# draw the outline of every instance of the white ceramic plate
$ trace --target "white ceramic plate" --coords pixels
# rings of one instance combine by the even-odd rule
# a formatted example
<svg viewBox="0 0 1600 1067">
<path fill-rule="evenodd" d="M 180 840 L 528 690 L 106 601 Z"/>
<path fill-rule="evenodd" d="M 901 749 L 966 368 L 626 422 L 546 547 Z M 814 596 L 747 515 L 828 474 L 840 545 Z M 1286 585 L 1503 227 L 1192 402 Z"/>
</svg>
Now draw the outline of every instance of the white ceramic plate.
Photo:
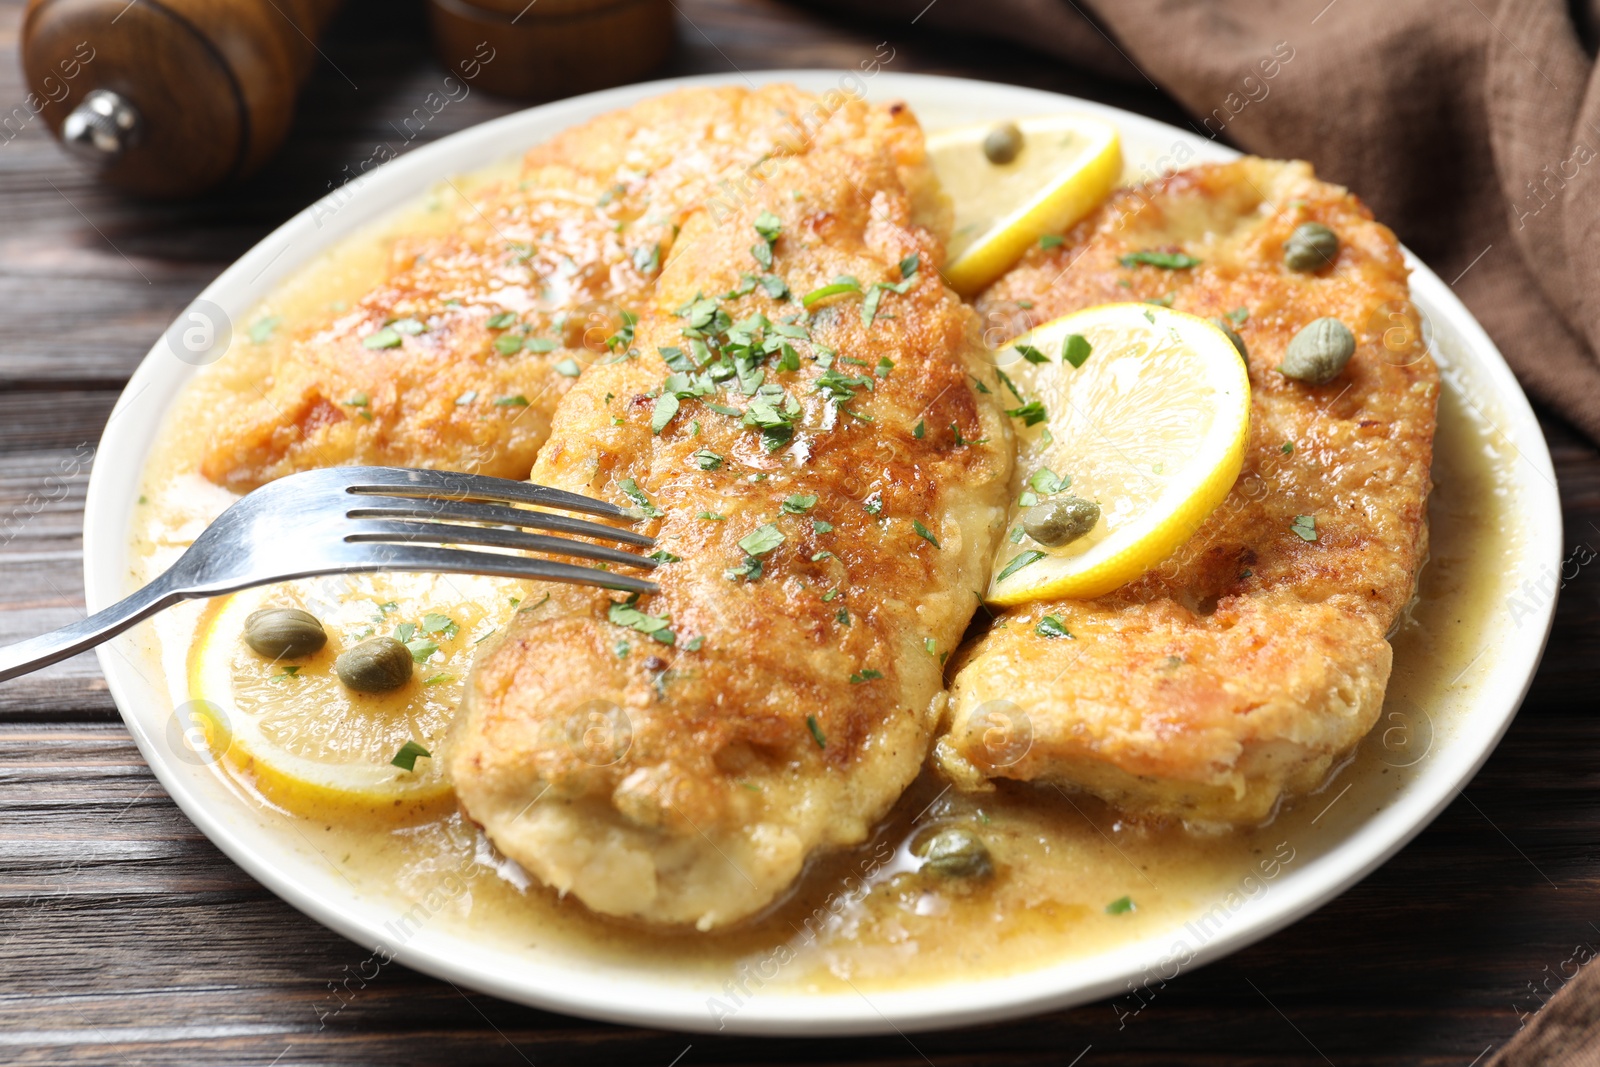
<svg viewBox="0 0 1600 1067">
<path fill-rule="evenodd" d="M 1429 320 L 1440 361 L 1474 384 L 1480 411 L 1520 456 L 1510 516 L 1523 526 L 1515 567 L 1534 585 L 1516 626 L 1501 627 L 1490 654 L 1473 667 L 1478 683 L 1457 727 L 1438 738 L 1405 786 L 1354 831 L 1318 849 L 1234 913 L 1224 930 L 1200 946 L 1188 968 L 1230 953 L 1306 915 L 1369 873 L 1430 822 L 1471 778 L 1505 731 L 1527 689 L 1548 634 L 1560 561 L 1561 516 L 1549 454 L 1529 404 L 1491 341 L 1445 284 L 1413 257 L 1412 295 Z M 590 117 L 683 85 L 745 84 L 732 74 L 634 85 L 534 108 L 458 133 L 379 168 L 288 221 L 217 278 L 200 296 L 239 322 L 281 279 L 341 239 L 405 205 L 447 176 L 487 167 Z M 361 895 L 323 860 L 270 829 L 207 768 L 176 758 L 167 738 L 172 704 L 160 680 L 139 669 L 130 637 L 98 653 L 109 687 L 136 742 L 162 784 L 196 825 L 231 858 L 292 905 L 366 947 L 387 942 L 383 925 L 400 917 L 397 902 Z M 1126 991 L 1128 981 L 1152 970 L 1173 946 L 1173 929 L 1095 955 L 1008 977 L 860 996 L 760 993 L 727 1022 L 728 1032 L 811 1035 L 903 1031 L 950 1027 L 1056 1009 Z M 538 1007 L 640 1025 L 696 1030 L 715 1029 L 705 1001 L 716 990 L 639 967 L 574 959 L 424 927 L 395 953 L 402 963 L 453 982 Z M 1146 176 L 1185 162 L 1228 159 L 1236 153 L 1187 132 L 1112 108 L 1047 92 L 943 77 L 827 71 L 777 71 L 751 76 L 758 81 L 790 81 L 814 92 L 865 85 L 870 99 L 907 99 L 927 127 L 1069 110 L 1097 115 L 1120 126 L 1131 176 Z M 128 593 L 128 537 L 142 469 L 165 413 L 194 370 L 159 340 L 130 380 L 104 433 L 88 490 L 84 546 L 88 606 L 95 611 Z"/>
</svg>

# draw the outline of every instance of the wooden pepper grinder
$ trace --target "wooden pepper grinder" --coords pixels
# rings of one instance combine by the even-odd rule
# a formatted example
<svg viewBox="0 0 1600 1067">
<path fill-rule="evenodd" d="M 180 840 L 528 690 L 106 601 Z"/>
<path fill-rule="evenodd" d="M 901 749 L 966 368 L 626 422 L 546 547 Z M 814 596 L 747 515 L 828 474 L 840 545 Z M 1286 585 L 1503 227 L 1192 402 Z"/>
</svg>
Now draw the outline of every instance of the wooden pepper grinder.
<svg viewBox="0 0 1600 1067">
<path fill-rule="evenodd" d="M 191 195 L 244 176 L 262 164 L 279 147 L 290 126 L 296 92 L 311 69 L 318 37 L 340 0 L 47 0 L 29 0 L 21 37 L 24 72 L 41 114 L 65 147 L 97 169 L 102 180 L 136 193 L 167 198 Z"/>
</svg>

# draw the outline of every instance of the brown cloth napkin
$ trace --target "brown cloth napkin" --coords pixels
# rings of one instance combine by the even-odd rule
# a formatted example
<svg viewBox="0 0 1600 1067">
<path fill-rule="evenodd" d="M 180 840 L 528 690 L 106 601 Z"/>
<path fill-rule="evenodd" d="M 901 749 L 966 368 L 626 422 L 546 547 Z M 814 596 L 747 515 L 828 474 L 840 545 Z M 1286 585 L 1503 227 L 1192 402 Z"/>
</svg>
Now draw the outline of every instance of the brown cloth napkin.
<svg viewBox="0 0 1600 1067">
<path fill-rule="evenodd" d="M 1600 443 L 1600 117 L 1600 82 L 1564 0 L 939 0 L 879 0 L 872 17 L 995 36 L 1059 56 L 1077 67 L 1122 81 L 1160 86 L 1186 107 L 1196 130 L 1263 156 L 1309 159 L 1323 178 L 1348 186 L 1455 290 L 1493 337 L 1528 391 Z M 813 0 L 859 17 L 864 10 L 849 0 Z"/>
</svg>

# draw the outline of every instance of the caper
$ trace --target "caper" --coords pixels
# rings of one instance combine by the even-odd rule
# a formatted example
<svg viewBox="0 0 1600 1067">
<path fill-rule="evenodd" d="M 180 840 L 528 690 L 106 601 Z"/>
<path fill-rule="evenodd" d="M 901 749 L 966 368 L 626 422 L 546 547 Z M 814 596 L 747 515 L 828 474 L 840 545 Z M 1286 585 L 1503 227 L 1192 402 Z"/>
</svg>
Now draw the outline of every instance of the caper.
<svg viewBox="0 0 1600 1067">
<path fill-rule="evenodd" d="M 1220 317 L 1215 317 L 1208 320 L 1226 335 L 1238 352 L 1241 358 L 1248 364 L 1248 357 L 1246 345 L 1242 337 L 1232 327 L 1228 320 Z"/>
<path fill-rule="evenodd" d="M 1027 534 L 1040 544 L 1057 547 L 1072 543 L 1090 532 L 1100 519 L 1101 509 L 1097 503 L 1074 496 L 1066 496 L 1029 507 L 1023 514 L 1023 527 Z"/>
<path fill-rule="evenodd" d="M 983 150 L 986 157 L 993 164 L 1001 165 L 1010 163 L 1018 156 L 1023 146 L 1023 135 L 1015 123 L 1005 122 L 995 126 L 987 132 L 983 142 Z"/>
<path fill-rule="evenodd" d="M 243 638 L 246 644 L 257 653 L 272 660 L 301 658 L 315 653 L 325 645 L 327 639 L 325 631 L 317 618 L 306 611 L 289 608 L 270 608 L 252 612 L 245 621 Z"/>
<path fill-rule="evenodd" d="M 1318 222 L 1306 222 L 1296 227 L 1284 245 L 1284 264 L 1293 271 L 1310 273 L 1332 264 L 1338 253 L 1341 244 L 1337 235 L 1330 227 Z"/>
<path fill-rule="evenodd" d="M 1339 319 L 1328 317 L 1315 320 L 1299 331 L 1289 343 L 1284 359 L 1277 369 L 1287 377 L 1310 384 L 1321 385 L 1330 382 L 1341 373 L 1354 353 L 1356 344 L 1354 335 Z"/>
<path fill-rule="evenodd" d="M 969 878 L 983 878 L 993 874 L 993 864 L 989 851 L 981 839 L 968 829 L 951 827 L 938 831 L 913 845 L 913 852 L 924 859 L 923 868 L 948 877 Z"/>
<path fill-rule="evenodd" d="M 338 656 L 335 662 L 335 670 L 341 680 L 348 688 L 360 692 L 382 692 L 392 690 L 405 684 L 412 675 L 414 661 L 410 650 L 401 642 L 391 637 L 373 637 L 347 650 Z"/>
</svg>

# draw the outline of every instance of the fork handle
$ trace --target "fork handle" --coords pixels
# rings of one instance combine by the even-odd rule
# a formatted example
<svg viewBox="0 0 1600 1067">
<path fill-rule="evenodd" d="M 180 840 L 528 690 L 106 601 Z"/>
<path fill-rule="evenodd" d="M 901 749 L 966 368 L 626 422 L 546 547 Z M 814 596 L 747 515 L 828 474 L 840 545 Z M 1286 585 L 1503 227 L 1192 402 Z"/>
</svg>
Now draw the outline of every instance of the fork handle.
<svg viewBox="0 0 1600 1067">
<path fill-rule="evenodd" d="M 34 638 L 0 649 L 0 682 L 34 671 L 93 647 L 184 598 L 166 573 L 130 596 L 82 620 Z"/>
</svg>

